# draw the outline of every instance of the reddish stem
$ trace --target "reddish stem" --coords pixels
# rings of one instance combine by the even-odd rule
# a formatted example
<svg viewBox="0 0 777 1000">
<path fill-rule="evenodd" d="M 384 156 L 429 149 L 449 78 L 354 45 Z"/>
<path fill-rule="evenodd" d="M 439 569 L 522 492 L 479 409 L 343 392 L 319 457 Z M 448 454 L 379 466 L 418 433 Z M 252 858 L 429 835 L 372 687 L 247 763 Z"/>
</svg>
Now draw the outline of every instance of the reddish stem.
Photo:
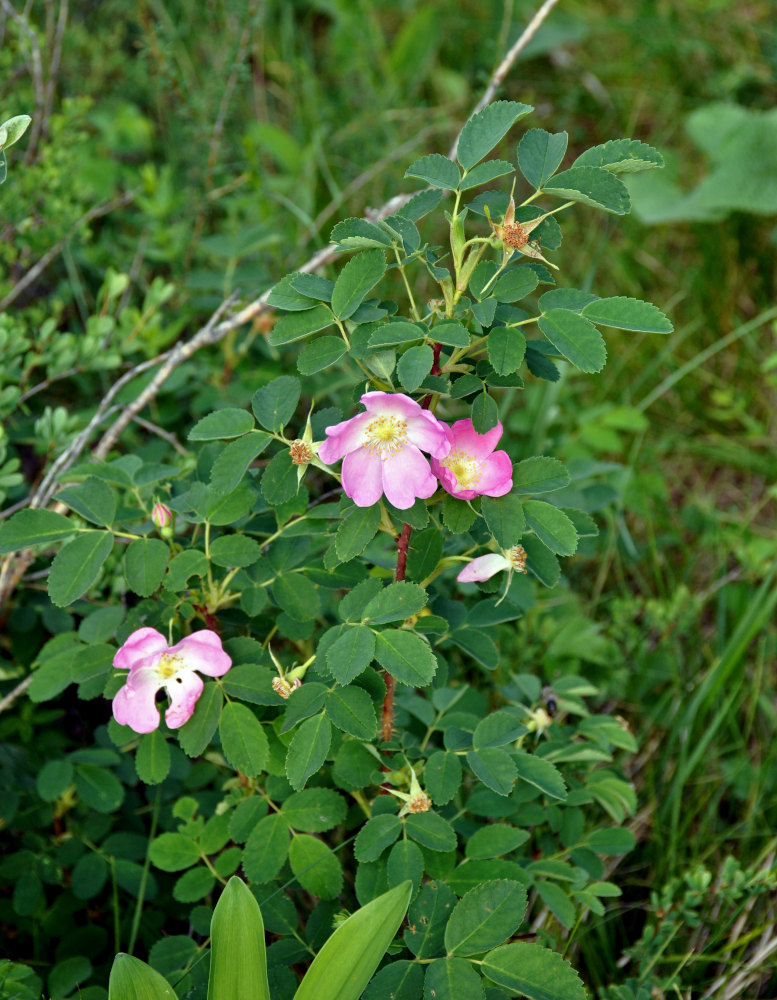
<svg viewBox="0 0 777 1000">
<path fill-rule="evenodd" d="M 381 721 L 381 733 L 383 741 L 390 741 L 392 733 L 394 713 L 393 709 L 395 681 L 392 675 L 384 670 L 384 678 L 386 685 L 386 692 L 383 703 Z M 397 541 L 397 561 L 395 573 L 395 581 L 403 581 L 405 576 L 408 546 L 412 528 L 410 524 L 405 523 Z"/>
<path fill-rule="evenodd" d="M 440 373 L 439 361 L 442 345 L 441 343 L 435 343 L 433 346 L 433 364 L 429 375 L 439 375 Z M 421 404 L 422 408 L 427 409 L 431 406 L 432 394 L 428 394 L 423 400 Z"/>
</svg>

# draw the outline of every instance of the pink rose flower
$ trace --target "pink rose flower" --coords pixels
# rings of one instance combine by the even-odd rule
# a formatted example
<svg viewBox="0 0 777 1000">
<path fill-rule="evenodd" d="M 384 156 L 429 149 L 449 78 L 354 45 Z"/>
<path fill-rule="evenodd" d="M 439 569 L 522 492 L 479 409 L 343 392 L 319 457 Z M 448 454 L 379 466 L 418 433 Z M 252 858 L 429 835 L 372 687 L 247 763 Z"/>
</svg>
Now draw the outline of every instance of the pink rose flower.
<svg viewBox="0 0 777 1000">
<path fill-rule="evenodd" d="M 145 627 L 133 632 L 118 651 L 112 664 L 115 668 L 129 671 L 126 682 L 113 699 L 113 715 L 118 723 L 130 726 L 136 733 L 150 733 L 160 725 L 160 715 L 155 703 L 157 692 L 163 687 L 171 700 L 164 716 L 169 728 L 178 728 L 190 719 L 204 687 L 203 681 L 195 671 L 211 676 L 223 676 L 230 668 L 233 662 L 224 651 L 219 636 L 211 630 L 202 630 L 189 635 L 170 648 L 163 635 L 153 628 Z"/>
<path fill-rule="evenodd" d="M 468 563 L 457 575 L 457 580 L 461 582 L 478 582 L 488 580 L 497 573 L 503 571 L 527 573 L 526 563 L 527 555 L 525 550 L 521 545 L 517 545 L 500 553 L 491 553 L 476 558 Z"/>
<path fill-rule="evenodd" d="M 390 503 L 398 509 L 409 509 L 417 498 L 427 499 L 436 491 L 438 484 L 422 451 L 438 459 L 444 458 L 450 449 L 445 425 L 405 394 L 374 391 L 362 395 L 361 400 L 367 411 L 326 429 L 327 438 L 318 449 L 318 459 L 329 465 L 342 458 L 342 482 L 345 493 L 360 507 L 373 506 L 384 493 Z"/>
<path fill-rule="evenodd" d="M 458 421 L 446 429 L 452 450 L 442 460 L 432 459 L 431 467 L 444 489 L 454 497 L 464 500 L 470 500 L 479 495 L 498 497 L 505 495 L 512 489 L 512 463 L 507 452 L 494 450 L 504 430 L 500 423 L 483 435 L 475 432 L 470 417 Z"/>
</svg>

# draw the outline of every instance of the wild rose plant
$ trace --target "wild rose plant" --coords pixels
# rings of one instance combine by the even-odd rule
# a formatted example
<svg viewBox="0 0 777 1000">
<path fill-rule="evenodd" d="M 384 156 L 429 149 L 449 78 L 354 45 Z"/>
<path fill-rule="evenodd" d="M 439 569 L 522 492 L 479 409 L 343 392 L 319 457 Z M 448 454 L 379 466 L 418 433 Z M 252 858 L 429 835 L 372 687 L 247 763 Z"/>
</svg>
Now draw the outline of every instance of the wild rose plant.
<svg viewBox="0 0 777 1000">
<path fill-rule="evenodd" d="M 215 885 L 240 868 L 299 963 L 311 950 L 305 935 L 342 905 L 354 909 L 409 878 L 413 885 L 408 924 L 365 995 L 442 996 L 453 981 L 464 996 L 532 994 L 522 971 L 530 966 L 570 1000 L 583 1000 L 581 981 L 563 958 L 568 932 L 619 890 L 606 880 L 602 854 L 626 852 L 634 839 L 621 825 L 637 804 L 617 757 L 636 745 L 618 721 L 590 713 L 594 685 L 565 671 L 552 678 L 519 640 L 520 618 L 561 580 L 561 562 L 595 534 L 597 464 L 578 461 L 574 481 L 557 457 L 528 453 L 523 398 L 570 369 L 597 373 L 608 355 L 600 328 L 669 333 L 669 320 L 651 303 L 556 285 L 549 264 L 561 245 L 560 219 L 573 207 L 595 226 L 595 209 L 619 216 L 630 208 L 621 172 L 660 168 L 661 155 L 642 142 L 622 138 L 585 151 L 562 170 L 567 134 L 526 130 L 511 161 L 505 135 L 532 108 L 502 100 L 473 115 L 460 135 L 456 161 L 435 153 L 415 161 L 405 175 L 421 185 L 386 219 L 345 219 L 330 234 L 345 262 L 326 275 L 297 272 L 282 277 L 266 298 L 276 314 L 267 341 L 252 339 L 258 369 L 279 360 L 305 379 L 283 374 L 258 387 L 249 407 L 230 405 L 203 415 L 188 434 L 197 459 L 162 466 L 128 454 L 95 464 L 58 496 L 74 515 L 24 510 L 0 526 L 0 545 L 16 547 L 71 538 L 52 563 L 47 586 L 53 603 L 86 616 L 72 652 L 81 695 L 113 700 L 107 734 L 122 754 L 133 754 L 141 781 L 158 785 L 149 858 L 157 872 L 181 872 L 172 891 L 182 907 L 211 900 Z M 124 596 L 120 623 L 106 633 L 104 605 L 88 606 L 105 566 Z M 177 803 L 188 760 L 200 760 L 212 788 L 200 796 L 195 778 Z M 61 674 L 41 668 L 34 694 L 41 700 L 61 692 Z M 443 204 L 450 246 L 429 243 L 436 228 L 423 220 Z M 275 971 L 277 997 L 292 998 L 299 976 L 284 966 Z M 325 903 L 314 921 L 305 910 L 311 896 Z"/>
</svg>

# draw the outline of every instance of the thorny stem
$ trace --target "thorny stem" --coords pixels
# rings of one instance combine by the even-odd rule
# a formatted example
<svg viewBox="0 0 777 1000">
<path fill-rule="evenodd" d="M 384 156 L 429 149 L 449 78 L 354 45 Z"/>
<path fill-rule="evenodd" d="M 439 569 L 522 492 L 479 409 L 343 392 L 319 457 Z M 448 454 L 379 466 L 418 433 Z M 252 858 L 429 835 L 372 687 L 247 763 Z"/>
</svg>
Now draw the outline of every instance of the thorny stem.
<svg viewBox="0 0 777 1000">
<path fill-rule="evenodd" d="M 381 720 L 381 733 L 383 741 L 390 741 L 392 733 L 394 713 L 394 690 L 395 684 L 393 676 L 386 670 L 384 676 L 386 687 L 386 692 L 383 702 Z M 405 577 L 408 545 L 412 528 L 410 524 L 405 523 L 397 541 L 397 561 L 395 573 L 395 581 L 403 581 Z"/>
</svg>

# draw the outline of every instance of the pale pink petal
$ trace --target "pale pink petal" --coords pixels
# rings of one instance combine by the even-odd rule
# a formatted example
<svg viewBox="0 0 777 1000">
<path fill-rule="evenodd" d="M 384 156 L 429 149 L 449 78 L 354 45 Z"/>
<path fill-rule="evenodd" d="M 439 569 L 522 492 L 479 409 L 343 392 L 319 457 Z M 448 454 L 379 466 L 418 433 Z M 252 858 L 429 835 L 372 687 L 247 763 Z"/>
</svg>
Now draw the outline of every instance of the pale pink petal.
<svg viewBox="0 0 777 1000">
<path fill-rule="evenodd" d="M 512 462 L 508 454 L 503 451 L 496 451 L 485 459 L 477 486 L 478 493 L 492 497 L 500 497 L 510 492 L 513 486 L 512 473 Z"/>
<path fill-rule="evenodd" d="M 457 478 L 451 470 L 432 457 L 431 464 L 432 472 L 438 479 L 444 490 L 455 497 L 464 500 L 470 500 L 479 495 L 480 490 L 468 489 L 460 489 Z"/>
<path fill-rule="evenodd" d="M 413 506 L 416 498 L 428 498 L 436 491 L 438 483 L 429 466 L 428 462 L 417 448 L 409 444 L 399 452 L 381 462 L 383 491 L 391 504 L 399 509 L 407 509 Z"/>
<path fill-rule="evenodd" d="M 199 630 L 184 638 L 169 650 L 169 656 L 178 655 L 183 661 L 187 670 L 193 669 L 209 676 L 221 676 L 229 670 L 232 664 L 231 658 L 223 650 L 220 637 L 214 632 L 210 630 Z"/>
<path fill-rule="evenodd" d="M 126 683 L 118 692 L 113 700 L 113 716 L 120 725 L 127 725 L 136 732 L 144 734 L 154 731 L 160 723 L 160 716 L 155 704 L 155 697 L 162 684 L 157 672 L 153 667 L 141 667 L 132 671 Z"/>
<path fill-rule="evenodd" d="M 153 628 L 145 627 L 133 632 L 125 641 L 114 657 L 113 666 L 117 669 L 130 669 L 151 665 L 147 661 L 153 662 L 153 657 L 159 657 L 167 648 L 167 643 L 163 635 Z"/>
<path fill-rule="evenodd" d="M 396 416 L 407 421 L 425 412 L 415 400 L 402 393 L 388 393 L 380 391 L 372 391 L 361 395 L 361 402 L 372 416 L 379 414 L 387 414 Z"/>
<path fill-rule="evenodd" d="M 363 434 L 365 428 L 374 417 L 368 413 L 361 413 L 345 421 L 325 428 L 327 439 L 318 447 L 318 456 L 323 463 L 332 464 L 362 446 Z"/>
<path fill-rule="evenodd" d="M 379 456 L 363 448 L 347 454 L 343 460 L 342 469 L 342 483 L 344 491 L 354 502 L 358 507 L 368 507 L 377 503 L 381 496 L 383 491 L 381 468 L 382 462 Z"/>
<path fill-rule="evenodd" d="M 461 582 L 474 582 L 487 580 L 497 573 L 510 568 L 510 563 L 505 557 L 499 554 L 493 553 L 476 558 L 467 564 L 457 575 L 457 580 Z"/>
<path fill-rule="evenodd" d="M 483 460 L 493 452 L 503 433 L 503 425 L 498 421 L 496 426 L 484 434 L 480 434 L 475 431 L 470 417 L 456 422 L 451 427 L 453 437 L 452 446 L 453 450 L 460 450 L 477 459 Z"/>
<path fill-rule="evenodd" d="M 166 682 L 165 687 L 171 702 L 165 714 L 166 723 L 171 729 L 178 728 L 186 723 L 191 717 L 194 711 L 196 703 L 203 691 L 204 683 L 197 673 L 192 670 L 182 670 Z"/>
<path fill-rule="evenodd" d="M 422 409 L 419 414 L 407 420 L 408 440 L 417 447 L 439 459 L 444 458 L 452 448 L 447 426 L 427 410 Z"/>
</svg>

